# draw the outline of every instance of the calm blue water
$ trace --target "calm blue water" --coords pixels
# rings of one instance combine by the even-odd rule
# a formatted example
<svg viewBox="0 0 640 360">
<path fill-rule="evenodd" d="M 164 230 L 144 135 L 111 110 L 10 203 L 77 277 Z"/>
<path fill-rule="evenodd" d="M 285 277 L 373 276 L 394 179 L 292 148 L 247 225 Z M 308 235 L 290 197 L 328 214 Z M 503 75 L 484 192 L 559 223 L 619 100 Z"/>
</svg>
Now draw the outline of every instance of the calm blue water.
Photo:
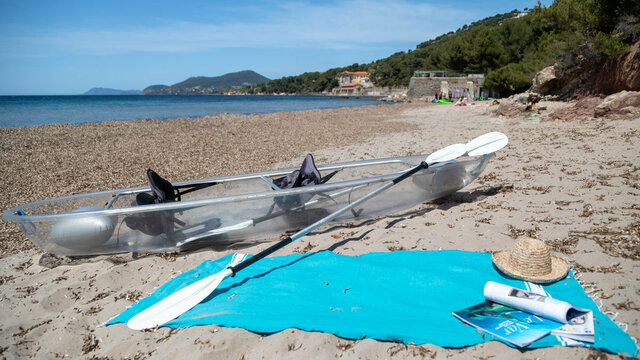
<svg viewBox="0 0 640 360">
<path fill-rule="evenodd" d="M 365 98 L 343 98 L 320 96 L 238 96 L 208 95 L 196 96 L 172 95 L 157 96 L 124 95 L 120 96 L 0 96 L 0 127 L 20 127 L 59 123 L 78 123 L 153 118 L 164 119 L 180 117 L 192 117 L 225 113 L 249 114 L 296 110 L 354 107 L 381 103 L 376 100 Z"/>
</svg>

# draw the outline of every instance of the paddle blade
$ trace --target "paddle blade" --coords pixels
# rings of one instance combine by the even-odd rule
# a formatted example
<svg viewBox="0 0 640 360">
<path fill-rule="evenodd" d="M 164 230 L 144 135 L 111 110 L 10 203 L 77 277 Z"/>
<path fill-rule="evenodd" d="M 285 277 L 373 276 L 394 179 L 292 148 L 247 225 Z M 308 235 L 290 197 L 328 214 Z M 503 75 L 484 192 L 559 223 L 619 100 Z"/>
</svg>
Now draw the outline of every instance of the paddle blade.
<svg viewBox="0 0 640 360">
<path fill-rule="evenodd" d="M 464 155 L 467 150 L 467 146 L 462 144 L 453 144 L 437 151 L 431 154 L 427 157 L 426 162 L 430 165 L 439 162 L 449 161 Z"/>
<path fill-rule="evenodd" d="M 236 224 L 211 230 L 201 233 L 194 235 L 186 239 L 176 243 L 176 246 L 180 247 L 190 242 L 208 237 L 227 233 L 233 231 L 241 230 L 254 225 L 253 220 L 249 220 Z"/>
<path fill-rule="evenodd" d="M 222 280 L 232 274 L 231 270 L 225 268 L 225 270 L 202 279 L 172 294 L 165 298 L 131 318 L 127 323 L 128 327 L 135 330 L 154 328 L 163 324 L 179 316 L 201 302 L 211 294 L 215 290 Z"/>
<path fill-rule="evenodd" d="M 488 154 L 496 151 L 501 149 L 508 144 L 508 138 L 505 134 L 498 132 L 491 132 L 480 136 L 470 141 L 466 145 L 466 153 L 470 156 L 476 156 Z"/>
</svg>

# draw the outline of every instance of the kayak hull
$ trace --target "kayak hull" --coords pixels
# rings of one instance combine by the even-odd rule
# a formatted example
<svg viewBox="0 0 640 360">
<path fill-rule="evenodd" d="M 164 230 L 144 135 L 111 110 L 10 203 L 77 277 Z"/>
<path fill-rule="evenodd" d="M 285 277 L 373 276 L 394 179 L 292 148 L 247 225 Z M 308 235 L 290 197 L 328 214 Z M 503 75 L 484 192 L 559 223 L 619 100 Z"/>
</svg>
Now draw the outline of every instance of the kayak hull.
<svg viewBox="0 0 640 360">
<path fill-rule="evenodd" d="M 271 180 L 295 169 L 287 169 L 180 182 L 173 185 L 212 183 L 216 185 L 186 195 L 178 202 L 136 206 L 130 206 L 138 193 L 151 191 L 147 186 L 74 195 L 34 202 L 9 209 L 2 216 L 7 221 L 17 223 L 32 242 L 46 252 L 67 256 L 78 256 L 134 252 L 164 252 L 203 247 L 223 248 L 232 245 L 249 244 L 258 240 L 273 240 L 272 236 L 303 228 L 369 193 L 425 159 L 425 155 L 412 156 L 339 163 L 317 166 L 321 173 L 339 172 L 326 184 L 283 190 L 273 190 Z M 480 175 L 494 154 L 437 164 L 412 176 L 333 220 L 338 223 L 385 215 L 446 196 L 466 186 Z"/>
</svg>

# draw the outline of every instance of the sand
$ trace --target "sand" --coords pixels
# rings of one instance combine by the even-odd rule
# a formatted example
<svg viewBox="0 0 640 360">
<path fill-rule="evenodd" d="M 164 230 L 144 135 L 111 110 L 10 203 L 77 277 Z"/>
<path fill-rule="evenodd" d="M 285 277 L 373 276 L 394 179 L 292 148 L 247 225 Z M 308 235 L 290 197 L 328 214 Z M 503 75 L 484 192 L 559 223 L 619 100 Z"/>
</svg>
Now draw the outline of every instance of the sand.
<svg viewBox="0 0 640 360">
<path fill-rule="evenodd" d="M 149 166 L 172 181 L 298 165 L 307 152 L 313 152 L 318 163 L 424 153 L 492 131 L 503 131 L 511 140 L 475 183 L 444 199 L 353 226 L 326 227 L 279 251 L 276 255 L 329 249 L 347 255 L 403 249 L 489 251 L 510 248 L 521 235 L 544 239 L 557 254 L 571 261 L 590 295 L 633 337 L 640 337 L 640 224 L 639 187 L 640 119 L 607 120 L 584 117 L 565 122 L 540 121 L 540 115 L 498 119 L 491 114 L 495 106 L 457 106 L 414 102 L 349 109 L 316 110 L 244 116 L 227 114 L 196 119 L 148 120 L 75 125 L 53 125 L 20 129 L 0 129 L 1 188 L 0 209 L 49 197 L 144 184 L 144 172 Z M 192 268 L 204 260 L 221 258 L 234 250 L 155 255 L 127 254 L 78 259 L 54 258 L 33 247 L 15 225 L 3 223 L 0 227 L 0 357 L 13 358 L 175 358 L 179 357 L 248 359 L 271 358 L 381 358 L 486 359 L 537 358 L 583 358 L 600 355 L 591 349 L 555 347 L 520 351 L 495 341 L 460 349 L 448 349 L 429 344 L 418 346 L 371 340 L 347 340 L 328 334 L 290 329 L 269 335 L 257 334 L 242 329 L 207 326 L 175 330 L 165 328 L 144 332 L 131 331 L 123 324 L 99 327 L 132 303 L 178 274 Z M 240 251 L 254 254 L 270 245 L 263 242 Z M 546 102 L 547 112 L 567 104 Z"/>
</svg>

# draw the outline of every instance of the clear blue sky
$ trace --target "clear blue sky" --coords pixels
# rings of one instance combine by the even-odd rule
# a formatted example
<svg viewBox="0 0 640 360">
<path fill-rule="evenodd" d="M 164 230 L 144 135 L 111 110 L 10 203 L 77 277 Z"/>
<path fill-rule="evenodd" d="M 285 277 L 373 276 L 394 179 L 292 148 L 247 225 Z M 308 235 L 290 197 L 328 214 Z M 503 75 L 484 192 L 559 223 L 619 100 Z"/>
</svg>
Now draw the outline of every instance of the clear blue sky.
<svg viewBox="0 0 640 360">
<path fill-rule="evenodd" d="M 428 1 L 358 0 L 298 1 L 281 0 L 249 1 L 202 0 L 180 1 L 91 0 L 67 1 L 0 0 L 0 95 L 79 94 L 93 87 L 140 90 L 150 85 L 161 84 L 171 85 L 192 76 L 218 76 L 226 73 L 250 69 L 272 79 L 312 71 L 321 71 L 354 63 L 368 63 L 400 51 L 412 50 L 419 43 L 483 18 L 517 9 L 536 6 L 537 0 L 486 0 Z M 552 1 L 546 0 L 541 3 L 547 7 Z"/>
</svg>

